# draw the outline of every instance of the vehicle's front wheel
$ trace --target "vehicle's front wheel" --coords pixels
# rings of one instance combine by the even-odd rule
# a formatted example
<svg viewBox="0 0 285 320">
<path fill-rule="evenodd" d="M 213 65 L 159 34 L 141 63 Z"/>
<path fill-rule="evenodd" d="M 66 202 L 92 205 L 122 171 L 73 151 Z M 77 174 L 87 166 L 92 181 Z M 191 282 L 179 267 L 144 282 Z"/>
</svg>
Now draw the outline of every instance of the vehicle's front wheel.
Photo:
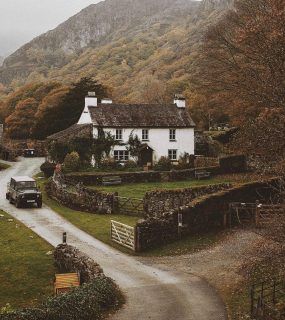
<svg viewBox="0 0 285 320">
<path fill-rule="evenodd" d="M 8 201 L 10 197 L 9 194 L 10 193 L 6 193 L 6 198 Z"/>
<path fill-rule="evenodd" d="M 21 208 L 21 203 L 19 199 L 17 199 L 16 202 L 16 208 Z"/>
<path fill-rule="evenodd" d="M 42 208 L 42 201 L 38 201 L 37 203 L 37 207 L 40 208 Z"/>
</svg>

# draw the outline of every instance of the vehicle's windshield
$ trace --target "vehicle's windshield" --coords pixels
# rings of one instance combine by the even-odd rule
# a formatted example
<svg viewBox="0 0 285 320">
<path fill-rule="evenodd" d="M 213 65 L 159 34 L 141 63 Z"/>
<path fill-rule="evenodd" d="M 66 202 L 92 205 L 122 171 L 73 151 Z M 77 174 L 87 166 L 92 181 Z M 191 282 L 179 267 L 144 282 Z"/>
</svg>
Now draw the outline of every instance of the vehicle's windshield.
<svg viewBox="0 0 285 320">
<path fill-rule="evenodd" d="M 17 182 L 16 187 L 17 190 L 22 189 L 33 189 L 37 188 L 36 182 L 32 181 L 23 181 L 21 182 Z"/>
</svg>

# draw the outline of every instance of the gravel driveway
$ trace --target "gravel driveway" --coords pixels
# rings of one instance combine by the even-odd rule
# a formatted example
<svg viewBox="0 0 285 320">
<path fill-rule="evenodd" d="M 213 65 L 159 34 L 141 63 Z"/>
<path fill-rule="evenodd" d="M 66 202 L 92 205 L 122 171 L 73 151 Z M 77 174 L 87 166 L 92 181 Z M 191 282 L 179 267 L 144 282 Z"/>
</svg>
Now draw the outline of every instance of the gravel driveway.
<svg viewBox="0 0 285 320">
<path fill-rule="evenodd" d="M 105 274 L 113 278 L 126 294 L 127 303 L 118 313 L 110 317 L 110 319 L 131 320 L 143 320 L 147 319 L 162 320 L 222 320 L 227 319 L 225 308 L 220 298 L 212 287 L 202 278 L 189 274 L 189 270 L 181 270 L 182 259 L 175 262 L 176 258 L 172 260 L 172 268 L 166 272 L 162 268 L 150 266 L 134 258 L 119 252 L 88 235 L 61 217 L 45 205 L 42 209 L 17 209 L 5 199 L 6 185 L 12 175 L 27 175 L 31 176 L 39 171 L 39 166 L 45 159 L 36 159 L 21 159 L 9 169 L 0 173 L 0 208 L 22 222 L 47 241 L 54 246 L 60 243 L 63 231 L 68 233 L 68 243 L 77 247 L 96 261 L 103 267 Z"/>
</svg>

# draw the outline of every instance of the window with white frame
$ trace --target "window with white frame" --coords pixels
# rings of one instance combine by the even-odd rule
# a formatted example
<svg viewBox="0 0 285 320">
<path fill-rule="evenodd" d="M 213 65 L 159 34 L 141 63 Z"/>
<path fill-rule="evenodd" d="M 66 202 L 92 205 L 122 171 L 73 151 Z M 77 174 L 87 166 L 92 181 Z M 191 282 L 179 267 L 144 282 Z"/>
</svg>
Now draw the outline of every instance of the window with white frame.
<svg viewBox="0 0 285 320">
<path fill-rule="evenodd" d="M 115 161 L 119 161 L 120 162 L 125 161 L 129 161 L 129 152 L 125 150 L 115 150 L 114 153 L 114 157 Z"/>
<path fill-rule="evenodd" d="M 168 152 L 168 156 L 171 161 L 176 161 L 177 159 L 177 150 L 175 149 L 169 149 Z"/>
<path fill-rule="evenodd" d="M 116 134 L 115 139 L 118 140 L 123 140 L 123 130 L 121 129 L 116 129 Z"/>
<path fill-rule="evenodd" d="M 142 132 L 142 141 L 148 141 L 149 139 L 149 130 L 147 129 L 143 129 Z"/>
<path fill-rule="evenodd" d="M 170 129 L 169 132 L 169 140 L 172 141 L 176 141 L 176 129 Z"/>
</svg>

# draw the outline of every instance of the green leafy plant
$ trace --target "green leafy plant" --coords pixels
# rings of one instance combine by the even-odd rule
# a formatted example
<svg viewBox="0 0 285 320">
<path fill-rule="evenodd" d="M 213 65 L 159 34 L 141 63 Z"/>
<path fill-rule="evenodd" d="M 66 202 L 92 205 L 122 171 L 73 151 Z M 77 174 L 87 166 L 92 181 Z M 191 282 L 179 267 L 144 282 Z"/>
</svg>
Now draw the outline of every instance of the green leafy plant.
<svg viewBox="0 0 285 320">
<path fill-rule="evenodd" d="M 73 151 L 73 152 L 70 153 L 66 155 L 63 165 L 64 165 L 64 171 L 66 172 L 70 172 L 77 171 L 79 169 L 80 163 L 80 158 L 78 154 L 78 153 Z"/>
<path fill-rule="evenodd" d="M 155 164 L 154 169 L 156 171 L 170 171 L 172 168 L 172 164 L 171 160 L 167 157 L 161 157 L 158 162 L 159 163 Z"/>
<path fill-rule="evenodd" d="M 44 173 L 45 177 L 49 178 L 50 177 L 52 176 L 56 167 L 56 164 L 51 162 L 46 161 L 46 162 L 43 163 L 40 168 L 43 173 Z"/>
</svg>

